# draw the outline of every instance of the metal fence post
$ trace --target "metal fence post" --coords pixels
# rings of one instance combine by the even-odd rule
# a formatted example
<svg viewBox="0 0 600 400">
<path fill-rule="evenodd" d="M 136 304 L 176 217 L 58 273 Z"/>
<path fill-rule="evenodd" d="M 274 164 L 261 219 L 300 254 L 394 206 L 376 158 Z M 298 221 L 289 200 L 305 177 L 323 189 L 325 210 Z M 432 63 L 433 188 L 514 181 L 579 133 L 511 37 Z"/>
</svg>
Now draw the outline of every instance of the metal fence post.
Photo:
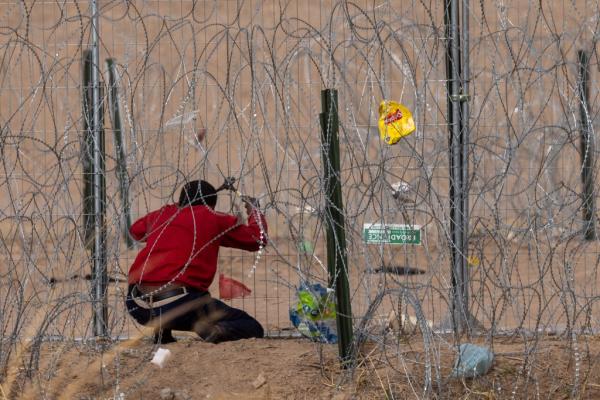
<svg viewBox="0 0 600 400">
<path fill-rule="evenodd" d="M 462 28 L 459 24 L 459 0 L 444 0 L 444 18 L 446 33 L 446 66 L 448 99 L 449 155 L 450 188 L 449 192 L 450 210 L 451 287 L 451 308 L 449 318 L 443 325 L 452 329 L 456 333 L 469 332 L 473 329 L 480 329 L 481 325 L 472 315 L 469 309 L 469 274 L 467 261 L 468 253 L 468 232 L 469 209 L 468 195 L 469 189 L 468 180 L 469 162 L 468 158 L 469 148 L 469 95 L 468 91 L 469 75 L 468 38 L 469 0 L 462 0 L 463 15 Z"/>
<path fill-rule="evenodd" d="M 94 213 L 93 204 L 93 132 L 92 95 L 91 91 L 92 87 L 91 83 L 92 53 L 90 50 L 84 50 L 82 54 L 82 102 L 83 124 L 82 157 L 83 199 L 82 211 L 83 213 L 83 238 L 86 248 L 92 250 L 93 238 L 93 217 Z"/>
<path fill-rule="evenodd" d="M 107 337 L 108 310 L 106 294 L 108 285 L 106 245 L 106 230 L 104 218 L 106 201 L 105 180 L 105 169 L 104 138 L 102 126 L 101 103 L 101 92 L 99 74 L 99 24 L 97 0 L 90 0 L 92 52 L 91 74 L 92 94 L 92 104 L 93 123 L 92 127 L 93 137 L 93 164 L 94 232 L 93 255 L 93 287 L 92 291 L 93 311 L 93 327 L 94 335 L 100 337 Z"/>
<path fill-rule="evenodd" d="M 326 89 L 321 91 L 322 111 L 320 115 L 320 122 L 322 130 L 322 152 L 326 201 L 325 216 L 327 251 L 327 260 L 329 275 L 329 287 L 335 288 L 336 296 L 336 309 L 339 351 L 340 358 L 344 367 L 350 364 L 352 356 L 352 316 L 349 292 L 347 254 L 345 235 L 345 226 L 340 176 L 340 163 L 338 129 L 339 125 L 337 93 L 336 89 Z"/>
<path fill-rule="evenodd" d="M 593 169 L 594 164 L 595 140 L 590 121 L 589 96 L 589 59 L 587 53 L 580 49 L 577 54 L 578 58 L 578 64 L 579 76 L 577 89 L 580 101 L 580 126 L 581 136 L 580 143 L 582 162 L 581 175 L 583 186 L 583 218 L 585 225 L 584 232 L 584 236 L 586 240 L 596 240 L 595 219 L 594 176 Z"/>
<path fill-rule="evenodd" d="M 133 248 L 134 242 L 129 233 L 129 229 L 131 225 L 131 221 L 129 197 L 129 177 L 127 172 L 123 133 L 119 106 L 116 67 L 114 59 L 108 58 L 106 63 L 108 74 L 108 88 L 109 110 L 111 118 L 113 130 L 116 160 L 116 172 L 119 183 L 119 189 L 122 206 L 122 216 L 121 220 L 123 235 L 128 248 Z"/>
</svg>

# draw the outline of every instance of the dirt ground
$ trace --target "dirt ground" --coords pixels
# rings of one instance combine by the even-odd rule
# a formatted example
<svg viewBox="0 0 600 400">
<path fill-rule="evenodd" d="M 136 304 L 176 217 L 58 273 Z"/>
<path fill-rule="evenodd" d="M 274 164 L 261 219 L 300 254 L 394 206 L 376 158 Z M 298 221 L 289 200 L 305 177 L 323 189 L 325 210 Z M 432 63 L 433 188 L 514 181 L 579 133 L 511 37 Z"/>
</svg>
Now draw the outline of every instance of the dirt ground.
<svg viewBox="0 0 600 400">
<path fill-rule="evenodd" d="M 30 378 L 26 378 L 26 367 L 31 353 L 21 353 L 22 366 L 14 368 L 2 385 L 4 398 L 17 399 L 342 399 L 406 399 L 410 398 L 471 399 L 539 398 L 558 399 L 567 398 L 600 399 L 600 338 L 580 336 L 575 342 L 553 337 L 534 340 L 512 337 L 496 338 L 493 343 L 487 343 L 495 353 L 493 369 L 484 377 L 462 380 L 450 378 L 455 353 L 450 338 L 437 335 L 426 353 L 420 335 L 399 338 L 391 335 L 381 343 L 365 343 L 358 359 L 357 367 L 350 370 L 339 369 L 336 345 L 321 345 L 302 339 L 253 339 L 214 345 L 201 342 L 191 337 L 179 337 L 179 342 L 160 346 L 171 351 L 172 356 L 161 369 L 150 362 L 157 347 L 144 337 L 107 346 L 100 352 L 99 346 L 79 343 L 50 343 L 42 346 L 39 372 Z M 424 392 L 427 364 L 431 366 L 432 385 L 429 393 Z M 485 344 L 484 339 L 473 339 L 474 343 Z"/>
</svg>

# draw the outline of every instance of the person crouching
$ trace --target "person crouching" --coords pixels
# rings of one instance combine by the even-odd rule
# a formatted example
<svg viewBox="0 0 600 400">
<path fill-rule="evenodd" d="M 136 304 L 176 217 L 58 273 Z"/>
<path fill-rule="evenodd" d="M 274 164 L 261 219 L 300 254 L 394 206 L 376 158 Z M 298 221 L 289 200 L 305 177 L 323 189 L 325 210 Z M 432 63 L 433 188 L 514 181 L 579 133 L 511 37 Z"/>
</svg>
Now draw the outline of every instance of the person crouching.
<svg viewBox="0 0 600 400">
<path fill-rule="evenodd" d="M 130 234 L 137 241 L 145 242 L 145 247 L 139 252 L 129 270 L 126 306 L 130 315 L 140 324 L 154 327 L 154 343 L 167 343 L 176 341 L 171 331 L 175 330 L 196 332 L 205 342 L 216 343 L 255 337 L 262 338 L 265 332 L 259 322 L 244 311 L 229 306 L 217 299 L 212 298 L 208 290 L 216 274 L 219 248 L 224 247 L 236 248 L 254 252 L 265 246 L 267 239 L 267 226 L 265 218 L 258 208 L 258 202 L 253 199 L 244 202 L 248 216 L 247 224 L 243 224 L 236 216 L 216 212 L 217 192 L 210 183 L 202 180 L 188 182 L 181 190 L 178 204 L 169 204 L 138 219 L 130 228 Z"/>
</svg>

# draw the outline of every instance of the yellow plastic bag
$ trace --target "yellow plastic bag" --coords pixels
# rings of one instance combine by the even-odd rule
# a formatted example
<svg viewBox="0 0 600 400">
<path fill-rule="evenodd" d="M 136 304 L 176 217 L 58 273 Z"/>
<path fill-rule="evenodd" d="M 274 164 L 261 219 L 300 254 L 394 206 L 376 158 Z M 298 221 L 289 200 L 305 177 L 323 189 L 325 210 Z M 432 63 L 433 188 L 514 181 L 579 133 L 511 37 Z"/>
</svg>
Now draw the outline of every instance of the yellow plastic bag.
<svg viewBox="0 0 600 400">
<path fill-rule="evenodd" d="M 415 129 L 415 124 L 411 113 L 407 107 L 397 102 L 390 100 L 384 100 L 380 103 L 379 110 L 379 118 L 378 125 L 381 139 L 385 142 L 390 145 L 396 144 L 401 138 L 410 135 Z"/>
</svg>

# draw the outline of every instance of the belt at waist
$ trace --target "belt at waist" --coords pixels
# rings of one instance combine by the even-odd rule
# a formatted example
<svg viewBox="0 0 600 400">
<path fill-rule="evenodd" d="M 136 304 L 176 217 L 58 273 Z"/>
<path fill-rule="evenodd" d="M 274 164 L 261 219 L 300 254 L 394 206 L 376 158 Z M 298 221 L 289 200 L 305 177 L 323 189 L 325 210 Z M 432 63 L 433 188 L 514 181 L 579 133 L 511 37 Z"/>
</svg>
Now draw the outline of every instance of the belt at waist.
<svg viewBox="0 0 600 400">
<path fill-rule="evenodd" d="M 162 289 L 159 287 L 150 287 L 142 285 L 134 285 L 131 293 L 133 298 L 138 298 L 150 303 L 157 302 L 168 299 L 175 296 L 184 295 L 189 292 L 187 288 L 183 286 L 169 287 Z"/>
</svg>

